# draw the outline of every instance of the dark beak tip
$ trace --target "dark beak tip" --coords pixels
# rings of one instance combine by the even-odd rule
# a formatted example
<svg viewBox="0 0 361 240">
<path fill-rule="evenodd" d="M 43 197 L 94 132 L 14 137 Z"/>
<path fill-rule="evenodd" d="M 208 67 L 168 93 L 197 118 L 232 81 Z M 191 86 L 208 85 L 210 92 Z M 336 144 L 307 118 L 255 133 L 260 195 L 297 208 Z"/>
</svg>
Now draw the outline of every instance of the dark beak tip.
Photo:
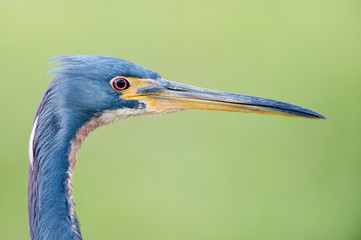
<svg viewBox="0 0 361 240">
<path fill-rule="evenodd" d="M 308 117 L 312 119 L 323 120 L 327 120 L 328 118 L 316 112 L 312 112 L 314 113 L 312 115 L 314 116 L 310 116 Z"/>
<path fill-rule="evenodd" d="M 313 116 L 315 117 L 311 117 L 312 119 L 327 120 L 328 118 L 318 113 L 317 113 Z"/>
</svg>

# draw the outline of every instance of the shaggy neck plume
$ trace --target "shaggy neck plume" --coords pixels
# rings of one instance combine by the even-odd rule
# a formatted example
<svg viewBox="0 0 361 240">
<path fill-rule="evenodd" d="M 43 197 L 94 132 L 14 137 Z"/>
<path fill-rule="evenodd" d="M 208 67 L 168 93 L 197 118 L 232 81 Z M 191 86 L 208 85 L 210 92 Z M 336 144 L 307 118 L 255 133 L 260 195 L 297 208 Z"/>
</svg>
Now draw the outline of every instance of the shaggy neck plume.
<svg viewBox="0 0 361 240">
<path fill-rule="evenodd" d="M 72 134 L 64 134 L 64 129 L 56 128 L 50 129 L 46 129 L 47 134 L 52 133 L 53 137 L 75 136 L 69 141 L 64 141 L 66 147 L 57 148 L 55 145 L 52 150 L 46 151 L 43 147 L 46 142 L 41 140 L 38 135 L 33 135 L 30 144 L 30 150 L 33 154 L 31 158 L 32 160 L 29 175 L 29 194 L 28 198 L 29 202 L 29 219 L 32 239 L 82 239 L 79 222 L 75 210 L 75 204 L 73 194 L 73 174 L 77 161 L 77 155 L 83 143 L 89 134 L 91 132 L 105 123 L 99 118 L 94 118 L 89 121 L 82 127 Z M 42 118 L 38 117 L 34 123 L 34 128 L 42 128 Z M 56 116 L 52 116 L 53 121 Z M 56 168 L 52 166 L 61 166 Z"/>
<path fill-rule="evenodd" d="M 90 116 L 72 110 L 60 104 L 63 101 L 55 96 L 52 85 L 51 85 L 45 94 L 35 118 L 34 124 L 29 146 L 30 162 L 28 194 L 28 203 L 30 230 L 32 239 L 53 239 L 66 240 L 73 239 L 78 240 L 82 239 L 79 222 L 75 212 L 75 205 L 73 197 L 72 177 L 76 162 L 77 155 L 82 143 L 90 131 L 94 130 L 99 124 L 89 120 Z"/>
</svg>

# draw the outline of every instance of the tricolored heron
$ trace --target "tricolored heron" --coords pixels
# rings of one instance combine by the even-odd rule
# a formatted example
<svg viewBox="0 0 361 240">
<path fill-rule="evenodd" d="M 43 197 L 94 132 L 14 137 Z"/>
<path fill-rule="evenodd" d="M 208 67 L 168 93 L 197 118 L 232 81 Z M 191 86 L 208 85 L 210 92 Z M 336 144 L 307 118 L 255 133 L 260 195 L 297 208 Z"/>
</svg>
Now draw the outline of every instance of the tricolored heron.
<svg viewBox="0 0 361 240">
<path fill-rule="evenodd" d="M 206 89 L 173 82 L 164 79 L 154 71 L 120 59 L 103 56 L 94 56 L 76 55 L 56 58 L 63 67 L 55 71 L 56 76 L 46 91 L 36 113 L 29 145 L 30 164 L 28 192 L 28 206 L 31 238 L 35 240 L 46 239 L 82 239 L 79 222 L 75 210 L 72 179 L 73 173 L 77 160 L 77 154 L 83 142 L 90 132 L 101 125 L 113 123 L 117 120 L 135 116 L 170 113 L 187 109 L 202 109 L 275 115 L 320 119 L 326 119 L 322 115 L 302 107 L 274 100 Z"/>
</svg>

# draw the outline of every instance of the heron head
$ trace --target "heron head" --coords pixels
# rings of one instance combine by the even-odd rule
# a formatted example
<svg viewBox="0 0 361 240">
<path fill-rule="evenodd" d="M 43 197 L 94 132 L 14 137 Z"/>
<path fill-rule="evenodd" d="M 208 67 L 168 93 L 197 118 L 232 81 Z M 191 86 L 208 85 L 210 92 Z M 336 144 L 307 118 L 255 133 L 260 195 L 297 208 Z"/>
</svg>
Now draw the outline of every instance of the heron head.
<svg viewBox="0 0 361 240">
<path fill-rule="evenodd" d="M 154 71 L 120 59 L 102 56 L 76 56 L 66 56 L 58 58 L 64 66 L 56 71 L 61 79 L 65 79 L 59 87 L 63 93 L 66 104 L 79 112 L 83 112 L 92 116 L 105 116 L 109 121 L 113 121 L 131 116 L 167 113 L 189 109 L 201 109 L 227 111 L 298 117 L 320 119 L 325 119 L 325 117 L 315 112 L 299 106 L 278 101 L 245 95 L 224 92 L 206 89 L 169 81 L 164 79 Z"/>
</svg>

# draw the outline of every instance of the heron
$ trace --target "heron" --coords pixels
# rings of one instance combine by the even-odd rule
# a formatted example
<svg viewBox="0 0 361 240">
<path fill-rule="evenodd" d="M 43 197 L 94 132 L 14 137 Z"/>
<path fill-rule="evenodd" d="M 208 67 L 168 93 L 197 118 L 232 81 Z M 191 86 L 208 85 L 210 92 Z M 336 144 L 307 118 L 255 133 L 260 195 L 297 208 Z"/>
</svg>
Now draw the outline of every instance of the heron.
<svg viewBox="0 0 361 240">
<path fill-rule="evenodd" d="M 207 89 L 174 82 L 165 79 L 152 70 L 115 57 L 88 55 L 71 55 L 56 57 L 54 61 L 61 66 L 52 72 L 56 75 L 44 94 L 35 116 L 29 144 L 29 155 L 30 159 L 28 193 L 28 207 L 30 230 L 32 240 L 50 239 L 65 240 L 83 240 L 79 220 L 76 213 L 73 192 L 73 174 L 77 161 L 77 155 L 88 134 L 98 127 L 131 117 L 170 113 L 190 109 L 200 109 L 263 114 L 316 119 L 327 119 L 321 114 L 296 105 L 269 99 Z"/>
</svg>

